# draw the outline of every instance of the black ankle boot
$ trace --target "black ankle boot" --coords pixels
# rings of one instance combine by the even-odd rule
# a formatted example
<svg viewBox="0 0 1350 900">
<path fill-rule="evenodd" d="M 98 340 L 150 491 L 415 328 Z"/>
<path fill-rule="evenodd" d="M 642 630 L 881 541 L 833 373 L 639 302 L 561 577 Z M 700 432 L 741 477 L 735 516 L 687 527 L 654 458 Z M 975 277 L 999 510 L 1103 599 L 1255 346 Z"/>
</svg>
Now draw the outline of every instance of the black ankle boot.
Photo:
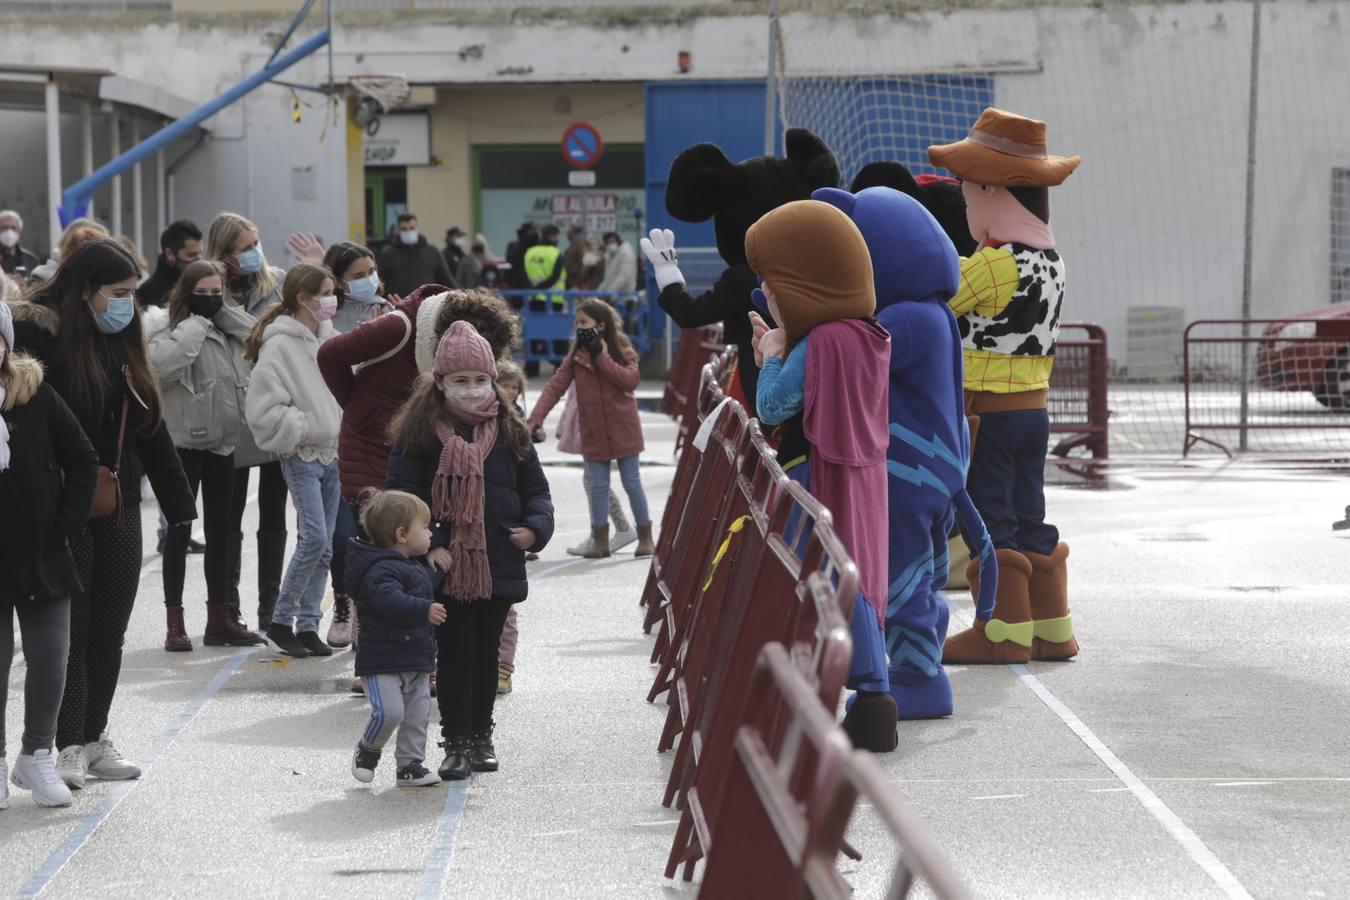
<svg viewBox="0 0 1350 900">
<path fill-rule="evenodd" d="M 469 778 L 472 770 L 472 764 L 470 759 L 471 745 L 470 737 L 457 737 L 448 739 L 441 744 L 445 749 L 446 753 L 445 758 L 438 770 L 438 774 L 443 781 L 456 780 L 463 780 Z"/>
<path fill-rule="evenodd" d="M 471 766 L 474 772 L 494 772 L 498 770 L 499 763 L 492 740 L 492 729 L 483 732 L 475 733 L 471 738 L 469 754 Z"/>
</svg>

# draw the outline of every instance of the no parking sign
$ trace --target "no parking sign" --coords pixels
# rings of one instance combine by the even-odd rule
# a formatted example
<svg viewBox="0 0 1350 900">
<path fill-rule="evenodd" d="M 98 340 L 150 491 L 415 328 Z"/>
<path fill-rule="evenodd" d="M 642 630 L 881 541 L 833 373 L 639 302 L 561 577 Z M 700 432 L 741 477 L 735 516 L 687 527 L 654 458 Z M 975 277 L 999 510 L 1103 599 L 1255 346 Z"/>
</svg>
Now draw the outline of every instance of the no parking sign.
<svg viewBox="0 0 1350 900">
<path fill-rule="evenodd" d="M 589 169 L 597 163 L 603 154 L 604 143 L 597 129 L 589 123 L 579 122 L 571 125 L 565 130 L 561 145 L 563 154 L 569 165 L 581 169 Z"/>
</svg>

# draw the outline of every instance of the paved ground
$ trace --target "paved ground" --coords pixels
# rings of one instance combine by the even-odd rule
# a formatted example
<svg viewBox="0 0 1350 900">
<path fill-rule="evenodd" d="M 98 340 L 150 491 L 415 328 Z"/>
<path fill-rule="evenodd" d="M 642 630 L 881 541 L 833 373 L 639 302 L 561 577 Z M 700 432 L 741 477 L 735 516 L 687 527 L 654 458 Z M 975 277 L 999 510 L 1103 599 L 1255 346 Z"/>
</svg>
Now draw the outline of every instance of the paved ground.
<svg viewBox="0 0 1350 900">
<path fill-rule="evenodd" d="M 899 751 L 880 760 L 955 866 L 980 897 L 1350 897 L 1345 835 L 1350 832 L 1350 607 L 1345 574 L 1350 535 L 1328 529 L 1350 498 L 1345 473 L 1239 468 L 1214 464 L 1184 468 L 1114 469 L 1098 482 L 1063 474 L 1048 494 L 1050 509 L 1072 547 L 1072 595 L 1083 655 L 1072 664 L 953 669 L 958 714 L 947 720 L 904 725 Z M 372 787 L 358 786 L 348 774 L 350 749 L 366 718 L 365 702 L 344 693 L 351 656 L 288 663 L 263 652 L 205 649 L 176 656 L 163 653 L 159 559 L 148 557 L 112 722 L 118 746 L 150 766 L 140 782 L 89 785 L 70 810 L 38 811 L 22 791 L 0 818 L 0 896 L 42 890 L 50 897 L 246 896 L 655 897 L 693 892 L 660 876 L 676 817 L 658 804 L 669 761 L 653 751 L 665 709 L 642 702 L 652 674 L 636 603 L 646 568 L 630 557 L 582 564 L 562 552 L 587 529 L 578 468 L 551 465 L 560 533 L 533 571 L 533 597 L 520 609 L 522 634 L 516 689 L 497 709 L 503 770 L 450 789 L 399 790 L 385 768 Z M 865 810 L 851 835 L 866 857 L 848 870 L 860 897 L 879 897 L 893 858 Z M 189 630 L 199 636 L 204 618 L 199 559 L 190 564 Z M 649 461 L 667 460 L 673 429 L 650 415 Z M 651 464 L 643 473 L 653 500 L 663 500 L 673 469 Z M 10 681 L 9 734 L 18 743 L 22 668 Z M 956 617 L 969 612 L 968 597 L 952 596 Z M 256 559 L 247 548 L 244 582 L 251 583 Z"/>
</svg>

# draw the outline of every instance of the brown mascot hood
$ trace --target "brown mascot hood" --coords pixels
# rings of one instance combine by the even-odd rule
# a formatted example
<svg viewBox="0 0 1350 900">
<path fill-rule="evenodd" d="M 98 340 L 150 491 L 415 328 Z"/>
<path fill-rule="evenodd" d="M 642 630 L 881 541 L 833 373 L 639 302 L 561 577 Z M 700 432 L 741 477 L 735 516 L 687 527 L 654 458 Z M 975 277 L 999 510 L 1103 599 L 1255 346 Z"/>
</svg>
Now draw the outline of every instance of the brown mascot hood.
<svg viewBox="0 0 1350 900">
<path fill-rule="evenodd" d="M 867 246 L 858 228 L 845 213 L 831 205 L 815 200 L 792 201 L 764 215 L 747 231 L 745 243 L 747 261 L 756 274 L 769 283 L 783 320 L 780 324 L 794 344 L 816 325 L 842 319 L 872 317 L 876 306 L 872 266 Z"/>
</svg>

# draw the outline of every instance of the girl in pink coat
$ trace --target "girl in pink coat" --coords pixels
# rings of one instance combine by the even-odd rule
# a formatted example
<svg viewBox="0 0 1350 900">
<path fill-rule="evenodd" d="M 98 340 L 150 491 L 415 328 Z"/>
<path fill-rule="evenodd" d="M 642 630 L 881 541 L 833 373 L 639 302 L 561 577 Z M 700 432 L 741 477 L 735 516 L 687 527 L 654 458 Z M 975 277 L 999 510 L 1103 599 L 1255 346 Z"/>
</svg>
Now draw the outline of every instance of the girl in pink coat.
<svg viewBox="0 0 1350 900">
<path fill-rule="evenodd" d="M 640 475 L 639 456 L 644 447 L 640 420 L 634 393 L 640 381 L 637 357 L 614 309 L 606 302 L 593 298 L 579 303 L 575 309 L 576 335 L 571 351 L 542 393 L 528 420 L 533 432 L 542 435 L 542 423 L 571 385 L 576 384 L 576 400 L 580 407 L 581 446 L 590 484 L 588 492 L 592 526 L 592 547 L 582 555 L 586 558 L 610 557 L 609 532 L 610 463 L 618 461 L 621 481 L 629 498 L 639 538 L 635 556 L 642 557 L 654 554 L 651 519 Z"/>
</svg>

